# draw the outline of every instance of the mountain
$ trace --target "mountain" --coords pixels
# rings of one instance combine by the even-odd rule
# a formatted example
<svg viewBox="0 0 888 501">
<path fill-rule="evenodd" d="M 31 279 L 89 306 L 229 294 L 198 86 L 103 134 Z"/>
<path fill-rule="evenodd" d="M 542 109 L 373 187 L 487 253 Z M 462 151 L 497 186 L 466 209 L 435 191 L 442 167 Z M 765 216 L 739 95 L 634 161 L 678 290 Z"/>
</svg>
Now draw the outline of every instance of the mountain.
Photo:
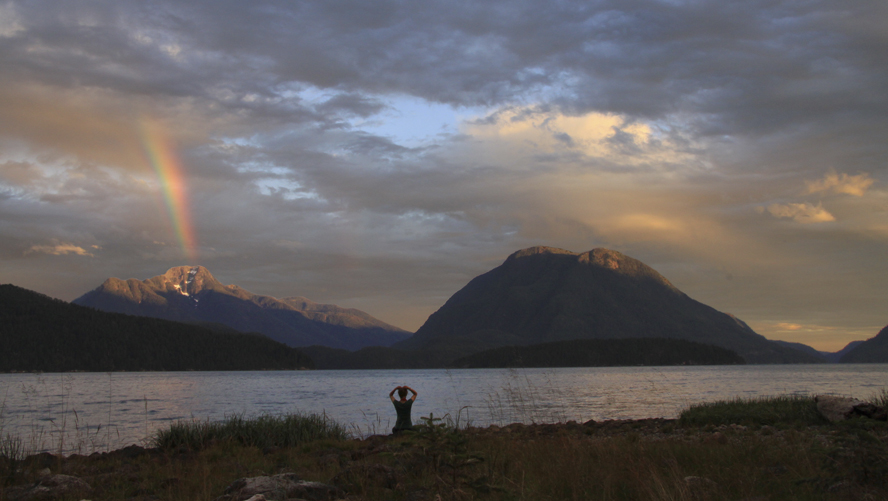
<svg viewBox="0 0 888 501">
<path fill-rule="evenodd" d="M 840 360 L 841 363 L 888 363 L 888 325 L 874 337 L 859 343 L 846 353 Z"/>
<path fill-rule="evenodd" d="M 90 372 L 157 370 L 179 371 L 186 370 L 248 370 L 313 368 L 313 362 L 300 351 L 257 334 L 221 333 L 202 327 L 164 320 L 104 312 L 67 303 L 10 284 L 0 285 L 0 371 L 45 371 L 49 372 L 86 371 Z"/>
<path fill-rule="evenodd" d="M 705 365 L 733 365 L 746 363 L 739 355 L 728 349 L 684 340 L 661 338 L 630 338 L 626 339 L 580 339 L 523 346 L 507 346 L 479 352 L 453 361 L 451 366 L 461 368 L 511 368 L 574 367 L 642 366 Z"/>
<path fill-rule="evenodd" d="M 825 362 L 831 361 L 827 358 L 834 354 L 827 352 L 821 352 L 810 346 L 802 343 L 779 340 L 773 340 L 773 342 L 781 346 L 797 350 L 820 359 Z"/>
<path fill-rule="evenodd" d="M 653 269 L 639 261 L 615 251 L 599 248 L 580 254 L 549 247 L 534 247 L 515 252 L 500 266 L 477 277 L 455 294 L 411 337 L 394 345 L 398 349 L 448 349 L 454 358 L 494 347 L 514 345 L 518 346 L 576 339 L 637 338 L 676 338 L 732 349 L 750 363 L 816 363 L 822 360 L 767 340 L 736 318 L 689 298 Z"/>
<path fill-rule="evenodd" d="M 212 322 L 225 325 L 243 332 L 257 332 L 292 347 L 319 345 L 352 350 L 368 346 L 387 346 L 409 337 L 411 333 L 385 323 L 359 310 L 315 303 L 303 297 L 278 298 L 253 294 L 235 285 L 224 285 L 217 281 L 207 269 L 201 266 L 188 267 L 182 266 L 169 269 L 166 273 L 146 280 L 110 278 L 97 288 L 74 300 L 74 304 L 90 307 L 105 311 L 194 323 Z"/>
<path fill-rule="evenodd" d="M 836 352 L 831 352 L 819 351 L 812 347 L 802 343 L 774 340 L 773 342 L 780 344 L 782 346 L 792 348 L 820 358 L 829 363 L 838 363 L 844 355 L 863 342 L 864 341 L 854 341 L 847 344 L 843 349 Z"/>
<path fill-rule="evenodd" d="M 842 349 L 837 352 L 831 353 L 822 352 L 827 358 L 829 362 L 834 363 L 839 363 L 844 356 L 851 351 L 861 344 L 866 341 L 853 341 L 849 343 Z"/>
</svg>

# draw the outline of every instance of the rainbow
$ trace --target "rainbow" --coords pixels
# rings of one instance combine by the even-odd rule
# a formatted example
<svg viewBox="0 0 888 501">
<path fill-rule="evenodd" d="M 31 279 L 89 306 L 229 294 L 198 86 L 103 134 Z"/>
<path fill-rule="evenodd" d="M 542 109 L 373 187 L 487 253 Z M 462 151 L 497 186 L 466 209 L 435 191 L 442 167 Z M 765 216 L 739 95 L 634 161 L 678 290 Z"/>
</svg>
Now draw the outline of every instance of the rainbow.
<svg viewBox="0 0 888 501">
<path fill-rule="evenodd" d="M 158 124 L 148 119 L 141 119 L 140 124 L 140 130 L 141 142 L 149 162 L 160 183 L 171 224 L 185 256 L 190 260 L 190 264 L 194 264 L 196 255 L 196 241 L 189 209 L 187 185 L 180 162 L 175 152 L 172 142 Z"/>
</svg>

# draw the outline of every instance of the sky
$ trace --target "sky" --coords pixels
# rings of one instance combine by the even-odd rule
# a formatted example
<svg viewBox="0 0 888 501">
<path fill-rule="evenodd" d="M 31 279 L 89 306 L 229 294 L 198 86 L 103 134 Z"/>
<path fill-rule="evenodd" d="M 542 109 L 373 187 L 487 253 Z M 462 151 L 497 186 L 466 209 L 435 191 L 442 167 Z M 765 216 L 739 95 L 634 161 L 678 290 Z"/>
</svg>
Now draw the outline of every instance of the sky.
<svg viewBox="0 0 888 501">
<path fill-rule="evenodd" d="M 0 280 L 70 301 L 112 277 L 146 279 L 179 265 L 204 265 L 222 282 L 274 297 L 296 296 L 361 309 L 388 323 L 414 331 L 455 292 L 520 249 L 541 244 L 583 253 L 599 246 L 616 250 L 652 266 L 690 297 L 744 320 L 760 334 L 834 352 L 853 340 L 870 338 L 888 323 L 888 3 L 868 1 L 486 1 L 100 1 L 0 1 Z"/>
</svg>

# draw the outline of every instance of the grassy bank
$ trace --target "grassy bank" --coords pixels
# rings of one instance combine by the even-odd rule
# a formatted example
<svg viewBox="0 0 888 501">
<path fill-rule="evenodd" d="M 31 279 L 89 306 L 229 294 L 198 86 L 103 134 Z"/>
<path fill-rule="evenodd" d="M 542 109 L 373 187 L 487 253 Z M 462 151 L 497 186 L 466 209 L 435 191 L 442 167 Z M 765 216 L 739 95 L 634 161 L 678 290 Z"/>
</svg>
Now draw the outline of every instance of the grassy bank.
<svg viewBox="0 0 888 501">
<path fill-rule="evenodd" d="M 727 425 L 732 424 L 761 426 L 766 425 L 800 425 L 805 426 L 825 424 L 829 421 L 818 412 L 814 398 L 806 396 L 777 396 L 760 398 L 728 400 L 702 404 L 692 405 L 681 413 L 679 420 L 682 425 Z"/>
<path fill-rule="evenodd" d="M 220 422 L 200 421 L 186 421 L 173 424 L 167 429 L 158 431 L 152 441 L 154 446 L 165 450 L 184 449 L 202 449 L 212 444 L 221 443 L 230 443 L 242 446 L 262 448 L 271 447 L 293 447 L 317 440 L 344 440 L 350 437 L 346 427 L 324 416 L 313 414 L 290 414 L 281 416 L 267 415 L 246 419 L 243 415 L 230 416 Z"/>
<path fill-rule="evenodd" d="M 776 397 L 768 399 L 722 402 L 689 407 L 678 420 L 659 419 L 530 425 L 460 429 L 437 418 L 426 419 L 416 432 L 392 437 L 347 438 L 344 427 L 318 416 L 235 417 L 218 424 L 192 423 L 174 426 L 156 436 L 156 448 L 145 450 L 134 448 L 86 457 L 32 456 L 10 470 L 8 462 L 0 466 L 10 485 L 34 480 L 42 468 L 83 478 L 93 486 L 92 500 L 117 499 L 212 500 L 222 495 L 226 487 L 238 478 L 292 472 L 305 479 L 337 485 L 350 499 L 441 500 L 549 500 L 572 499 L 607 500 L 817 500 L 888 499 L 888 424 L 862 419 L 833 425 L 810 415 L 812 400 L 801 397 Z"/>
</svg>

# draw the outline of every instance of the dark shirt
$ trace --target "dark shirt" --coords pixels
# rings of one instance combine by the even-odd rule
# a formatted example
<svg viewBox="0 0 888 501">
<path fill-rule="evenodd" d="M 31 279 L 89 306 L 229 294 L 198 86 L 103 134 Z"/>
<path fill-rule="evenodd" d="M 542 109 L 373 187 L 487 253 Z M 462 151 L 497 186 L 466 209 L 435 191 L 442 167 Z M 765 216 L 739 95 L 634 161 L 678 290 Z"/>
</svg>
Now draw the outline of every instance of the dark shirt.
<svg viewBox="0 0 888 501">
<path fill-rule="evenodd" d="M 396 399 L 393 403 L 395 407 L 397 415 L 397 420 L 395 426 L 392 431 L 394 432 L 404 430 L 409 430 L 413 428 L 411 417 L 411 411 L 413 400 L 408 400 L 402 403 Z"/>
</svg>

